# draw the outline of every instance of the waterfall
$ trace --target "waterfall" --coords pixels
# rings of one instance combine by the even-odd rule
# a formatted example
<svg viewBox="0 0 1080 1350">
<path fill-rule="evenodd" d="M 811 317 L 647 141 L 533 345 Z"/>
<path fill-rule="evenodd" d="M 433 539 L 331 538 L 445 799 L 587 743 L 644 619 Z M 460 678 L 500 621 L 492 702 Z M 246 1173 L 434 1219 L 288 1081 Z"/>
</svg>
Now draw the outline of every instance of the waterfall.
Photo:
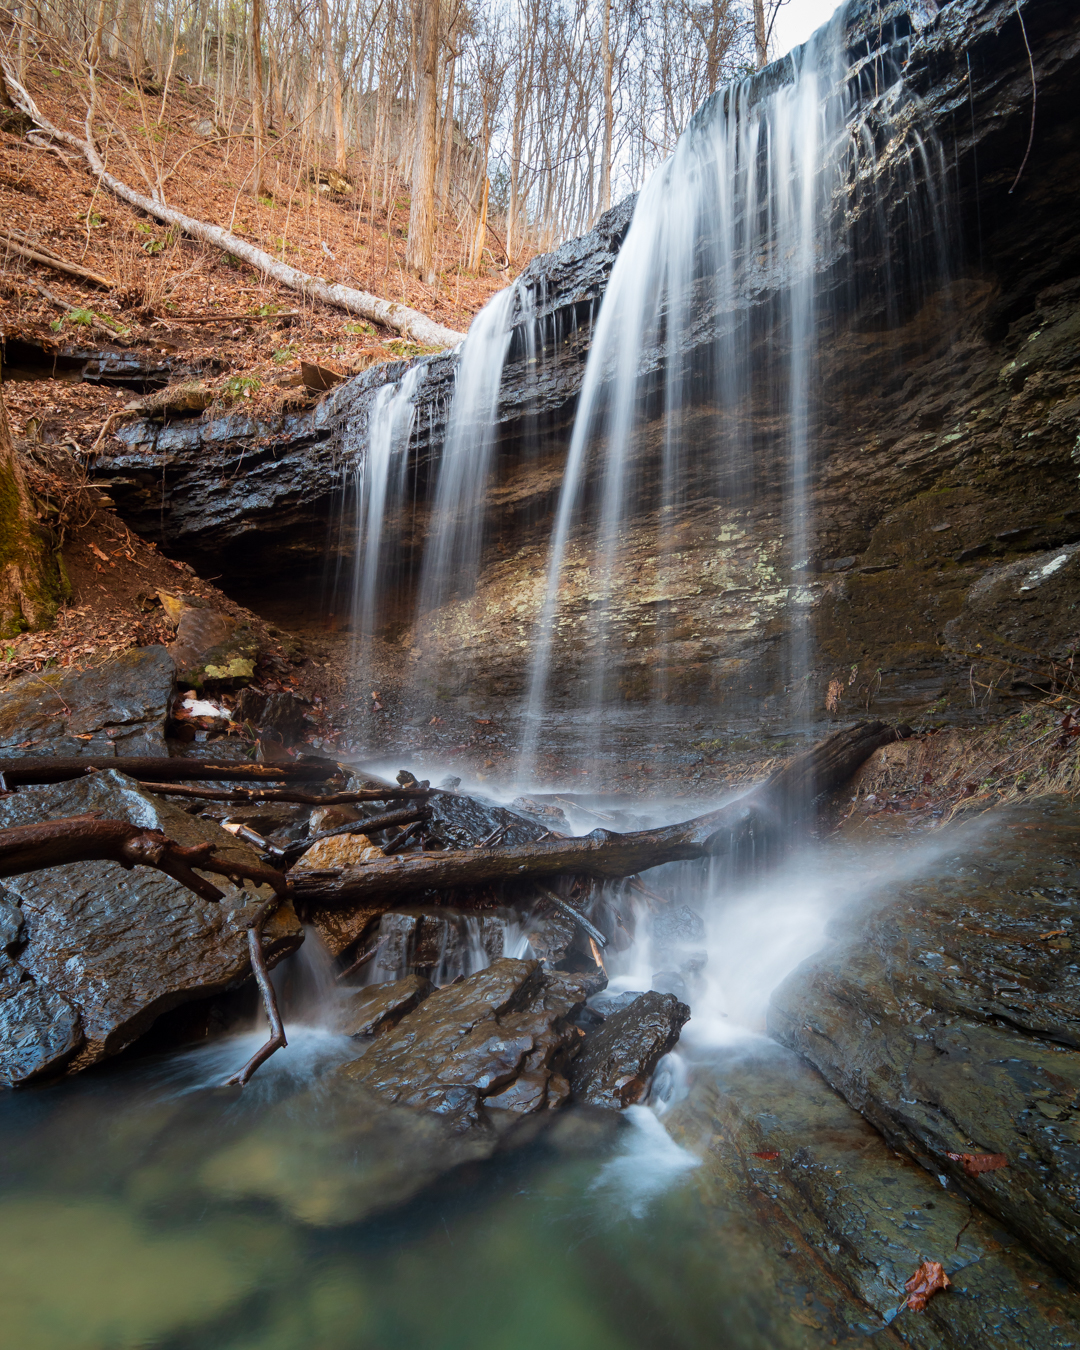
<svg viewBox="0 0 1080 1350">
<path fill-rule="evenodd" d="M 372 682 L 372 642 L 382 617 L 390 571 L 383 556 L 384 533 L 388 520 L 399 516 L 405 502 L 408 483 L 409 449 L 417 413 L 416 396 L 427 369 L 424 362 L 410 368 L 400 382 L 379 388 L 369 413 L 366 442 L 362 453 L 354 460 L 357 543 L 354 566 L 352 631 L 354 635 L 353 666 L 362 686 Z"/>
<path fill-rule="evenodd" d="M 941 166 L 921 137 L 899 64 L 906 46 L 849 54 L 844 6 L 824 28 L 777 67 L 772 91 L 763 98 L 748 78 L 706 102 L 668 160 L 645 186 L 610 278 L 584 375 L 551 541 L 544 601 L 533 641 L 528 683 L 523 773 L 530 773 L 543 720 L 571 680 L 584 682 L 588 753 L 606 735 L 604 712 L 619 705 L 621 669 L 632 659 L 639 620 L 615 588 L 630 519 L 647 515 L 652 521 L 653 551 L 632 577 L 637 605 L 653 607 L 653 651 L 670 644 L 673 655 L 648 673 L 648 700 L 667 700 L 678 661 L 677 622 L 679 514 L 688 481 L 718 500 L 752 497 L 760 449 L 752 433 L 756 419 L 771 415 L 781 462 L 780 556 L 768 562 L 788 620 L 779 674 L 796 714 L 814 658 L 810 631 L 814 381 L 818 362 L 815 334 L 822 305 L 849 300 L 859 277 L 836 274 L 845 232 L 885 239 L 887 223 L 876 195 L 878 163 L 886 158 L 914 240 L 942 237 L 935 185 Z M 596 630 L 577 669 L 554 667 L 555 646 L 582 621 L 566 611 L 570 549 L 587 533 L 587 597 L 596 607 Z M 720 629 L 728 618 L 721 576 L 712 616 Z M 718 446 L 713 454 L 692 456 L 705 438 Z"/>
</svg>

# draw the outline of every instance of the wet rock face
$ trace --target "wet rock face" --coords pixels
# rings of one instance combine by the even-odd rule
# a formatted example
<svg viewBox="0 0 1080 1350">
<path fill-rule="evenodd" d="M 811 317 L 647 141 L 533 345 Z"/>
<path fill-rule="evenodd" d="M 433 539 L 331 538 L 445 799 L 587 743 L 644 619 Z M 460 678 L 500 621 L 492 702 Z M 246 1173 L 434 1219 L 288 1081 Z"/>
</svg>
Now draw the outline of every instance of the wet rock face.
<svg viewBox="0 0 1080 1350">
<path fill-rule="evenodd" d="M 245 925 L 265 890 L 240 890 L 206 872 L 226 893 L 220 904 L 201 900 L 178 882 L 149 867 L 126 870 L 115 863 L 91 861 L 9 877 L 1 917 L 9 939 L 0 978 L 0 1083 L 15 1084 L 64 1066 L 81 1069 L 115 1054 L 142 1035 L 161 1014 L 185 1002 L 219 993 L 242 982 L 250 973 Z M 55 786 L 22 790 L 0 800 L 0 828 L 89 812 L 163 831 L 179 843 L 213 842 L 222 854 L 255 864 L 258 855 L 211 822 L 202 821 L 139 790 L 131 779 L 111 771 Z M 304 933 L 287 905 L 267 923 L 263 947 L 270 965 L 299 946 Z"/>
<path fill-rule="evenodd" d="M 366 986 L 350 993 L 345 1006 L 339 1017 L 339 1027 L 345 1034 L 355 1037 L 371 1037 L 394 1026 L 408 1013 L 417 1007 L 433 990 L 431 982 L 421 975 L 412 974 L 398 980 Z"/>
<path fill-rule="evenodd" d="M 892 1142 L 967 1194 L 1074 1280 L 1080 1273 L 1080 1213 L 1075 1202 L 1080 1179 L 1080 983 L 1074 944 L 1080 930 L 1080 812 L 1060 798 L 1009 805 L 957 831 L 928 879 L 881 886 L 862 910 L 834 921 L 826 948 L 797 969 L 773 996 L 768 1023 L 772 1036 L 801 1053 Z M 964 1169 L 962 1155 L 1005 1154 L 1009 1165 L 973 1177 Z"/>
<path fill-rule="evenodd" d="M 564 1070 L 580 1042 L 582 1033 L 566 1019 L 585 1003 L 584 983 L 565 973 L 543 973 L 538 962 L 503 958 L 476 974 L 430 995 L 390 1031 L 376 1038 L 362 1058 L 340 1070 L 345 1078 L 379 1094 L 384 1100 L 425 1110 L 453 1120 L 459 1129 L 482 1123 L 481 1108 L 526 1114 L 563 1104 L 569 1094 Z"/>
<path fill-rule="evenodd" d="M 682 1027 L 690 1017 L 690 1009 L 672 994 L 651 991 L 641 995 L 627 1006 L 611 1013 L 602 1026 L 588 1035 L 582 1050 L 571 1067 L 570 1082 L 574 1100 L 611 1109 L 621 1109 L 643 1099 L 659 1059 L 675 1047 Z"/>
<path fill-rule="evenodd" d="M 91 670 L 62 673 L 48 671 L 12 682 L 0 696 L 0 750 L 24 749 L 54 755 L 166 755 L 165 722 L 174 686 L 175 665 L 165 647 L 150 646 L 131 650 Z"/>
<path fill-rule="evenodd" d="M 898 1153 L 804 1061 L 779 1047 L 760 1042 L 714 1053 L 709 1062 L 697 1064 L 687 1097 L 664 1116 L 671 1135 L 702 1160 L 688 1181 L 700 1191 L 709 1222 L 739 1233 L 757 1286 L 775 1289 L 777 1308 L 791 1310 L 778 1320 L 801 1334 L 799 1346 L 866 1338 L 870 1344 L 915 1346 L 925 1350 L 1054 1350 L 1071 1340 L 1080 1312 L 1080 1298 L 1040 1259 L 1004 1232 L 998 1220 L 974 1208 L 952 1183 L 944 1189 L 936 1176 Z M 921 1314 L 903 1308 L 904 1283 L 924 1260 L 940 1261 L 953 1286 L 933 1298 Z M 779 1326 L 777 1344 L 788 1344 Z"/>
</svg>

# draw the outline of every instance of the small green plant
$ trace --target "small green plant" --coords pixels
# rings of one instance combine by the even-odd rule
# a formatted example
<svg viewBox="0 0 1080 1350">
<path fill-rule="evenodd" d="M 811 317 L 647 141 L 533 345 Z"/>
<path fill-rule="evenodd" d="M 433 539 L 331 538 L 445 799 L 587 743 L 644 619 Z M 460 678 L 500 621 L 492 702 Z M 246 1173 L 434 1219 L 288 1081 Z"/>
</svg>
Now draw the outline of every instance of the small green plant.
<svg viewBox="0 0 1080 1350">
<path fill-rule="evenodd" d="M 271 197 L 265 195 L 260 195 L 257 200 L 259 204 L 270 209 L 274 209 L 275 203 Z"/>
<path fill-rule="evenodd" d="M 249 311 L 259 317 L 265 318 L 272 317 L 281 312 L 281 307 L 278 303 L 269 302 Z"/>
<path fill-rule="evenodd" d="M 50 322 L 49 326 L 51 331 L 58 333 L 63 329 L 64 323 L 64 319 L 61 317 Z"/>
<path fill-rule="evenodd" d="M 105 219 L 93 210 L 79 214 L 76 218 L 85 223 L 92 229 L 100 229 L 105 227 L 106 223 Z"/>
<path fill-rule="evenodd" d="M 258 378 L 251 376 L 235 376 L 225 381 L 224 390 L 227 397 L 232 401 L 246 398 L 250 399 L 254 393 L 261 387 L 261 382 Z"/>
<path fill-rule="evenodd" d="M 272 354 L 274 362 L 280 365 L 285 365 L 293 360 L 297 352 L 298 348 L 297 344 L 289 344 L 276 350 Z"/>
<path fill-rule="evenodd" d="M 149 237 L 143 241 L 141 248 L 152 257 L 158 254 L 166 248 L 169 239 L 161 239 L 156 236 L 152 228 L 142 223 L 138 223 L 136 227 L 139 233 Z"/>
<path fill-rule="evenodd" d="M 394 356 L 401 358 L 409 358 L 421 355 L 430 349 L 418 344 L 410 342 L 404 339 L 394 339 L 385 344 Z"/>
<path fill-rule="evenodd" d="M 96 317 L 92 310 L 81 308 L 76 308 L 70 311 L 69 316 L 71 323 L 81 326 L 90 326 Z"/>
<path fill-rule="evenodd" d="M 372 324 L 361 321 L 349 322 L 344 325 L 344 330 L 346 334 L 353 336 L 370 336 L 375 334 L 375 329 Z"/>
</svg>

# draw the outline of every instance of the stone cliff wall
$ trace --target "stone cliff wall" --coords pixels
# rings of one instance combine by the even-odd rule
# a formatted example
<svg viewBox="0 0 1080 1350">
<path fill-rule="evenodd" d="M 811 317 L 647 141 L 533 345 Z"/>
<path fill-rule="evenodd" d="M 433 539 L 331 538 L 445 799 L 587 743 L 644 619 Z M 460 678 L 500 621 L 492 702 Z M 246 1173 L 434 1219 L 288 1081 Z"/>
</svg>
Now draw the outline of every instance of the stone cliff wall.
<svg viewBox="0 0 1080 1350">
<path fill-rule="evenodd" d="M 1075 93 L 1080 75 L 1080 14 L 1069 0 L 1028 0 L 1017 9 L 1012 0 L 956 0 L 944 5 L 855 2 L 848 18 L 852 51 L 910 44 L 904 83 L 921 101 L 919 115 L 941 146 L 950 258 L 916 276 L 885 274 L 870 227 L 847 236 L 858 257 L 820 259 L 819 368 L 811 417 L 817 427 L 809 557 L 793 572 L 783 536 L 784 465 L 774 411 L 755 405 L 745 426 L 720 432 L 706 383 L 685 428 L 690 455 L 719 457 L 727 473 L 687 477 L 665 591 L 658 591 L 648 484 L 658 471 L 662 416 L 656 414 L 633 449 L 643 506 L 620 540 L 617 592 L 605 639 L 621 653 L 610 671 L 611 687 L 629 708 L 660 690 L 671 706 L 707 706 L 733 725 L 785 727 L 871 708 L 877 714 L 961 716 L 978 700 L 1022 695 L 1047 679 L 1048 659 L 1066 659 L 1080 631 L 1076 602 L 1080 533 L 1080 233 L 1076 229 L 1080 159 Z M 544 341 L 535 364 L 516 343 L 505 371 L 483 564 L 475 587 L 415 627 L 407 600 L 424 534 L 423 504 L 454 378 L 453 354 L 430 363 L 414 466 L 420 513 L 390 526 L 389 543 L 400 555 L 403 603 L 383 631 L 381 685 L 412 691 L 421 706 L 514 704 L 523 691 L 532 626 L 541 605 L 549 533 L 591 327 L 633 206 L 625 202 L 587 236 L 532 264 L 526 277 Z M 279 429 L 211 426 L 128 432 L 130 451 L 103 464 L 112 494 L 133 525 L 195 560 L 261 568 L 272 554 L 277 579 L 290 561 L 297 576 L 312 574 L 332 531 L 341 456 L 360 441 L 373 392 L 399 369 L 366 373 L 329 397 L 316 413 Z M 600 635 L 590 540 L 571 540 L 555 660 L 566 714 L 576 708 L 574 672 Z M 812 614 L 812 674 L 805 686 L 784 688 L 783 651 L 794 612 Z M 720 319 L 708 317 L 666 351 L 642 354 L 643 371 L 673 358 L 705 367 Z M 906 219 L 882 156 L 881 215 L 893 231 Z M 771 296 L 760 295 L 749 320 L 768 342 Z M 785 75 L 780 62 L 757 77 L 762 90 Z M 1031 150 L 1032 66 L 1038 97 Z M 348 528 L 333 547 L 349 549 Z"/>
</svg>

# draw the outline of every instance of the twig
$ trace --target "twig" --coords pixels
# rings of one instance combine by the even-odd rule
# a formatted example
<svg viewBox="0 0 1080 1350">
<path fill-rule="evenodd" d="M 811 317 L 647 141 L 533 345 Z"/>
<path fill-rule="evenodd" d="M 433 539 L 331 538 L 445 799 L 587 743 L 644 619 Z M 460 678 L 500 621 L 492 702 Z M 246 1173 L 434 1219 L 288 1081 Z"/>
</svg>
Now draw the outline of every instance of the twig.
<svg viewBox="0 0 1080 1350">
<path fill-rule="evenodd" d="M 553 904 L 582 927 L 589 937 L 602 949 L 606 947 L 608 940 L 597 928 L 576 909 L 547 887 L 537 883 L 536 888 L 544 899 Z"/>
<path fill-rule="evenodd" d="M 288 845 L 285 851 L 286 858 L 293 862 L 310 849 L 313 845 L 322 840 L 352 834 L 365 834 L 426 819 L 429 812 L 423 809 L 407 808 L 348 823 L 332 829 L 317 832 L 304 840 Z"/>
<path fill-rule="evenodd" d="M 116 284 L 113 280 L 90 271 L 60 258 L 44 254 L 20 244 L 6 234 L 0 232 L 0 244 L 12 252 L 29 260 L 94 283 L 108 289 L 114 288 Z"/>
<path fill-rule="evenodd" d="M 272 900 L 262 903 L 247 926 L 249 951 L 252 969 L 262 997 L 271 1032 L 270 1038 L 264 1044 L 238 1072 L 226 1080 L 226 1085 L 245 1085 L 260 1066 L 279 1049 L 288 1046 L 274 991 L 265 962 L 261 942 L 263 924 L 280 902 L 276 895 Z"/>
<path fill-rule="evenodd" d="M 1017 16 L 1020 23 L 1026 50 L 1028 54 L 1032 85 L 1032 99 L 1031 120 L 1028 144 L 1021 164 L 1015 179 L 1009 190 L 1010 196 L 1019 182 L 1031 152 L 1034 137 L 1037 93 L 1037 86 L 1033 58 L 1018 0 L 1014 0 Z"/>
<path fill-rule="evenodd" d="M 369 949 L 362 954 L 358 960 L 345 970 L 339 973 L 336 979 L 340 981 L 353 974 L 374 959 L 388 940 L 384 935 Z"/>
</svg>

